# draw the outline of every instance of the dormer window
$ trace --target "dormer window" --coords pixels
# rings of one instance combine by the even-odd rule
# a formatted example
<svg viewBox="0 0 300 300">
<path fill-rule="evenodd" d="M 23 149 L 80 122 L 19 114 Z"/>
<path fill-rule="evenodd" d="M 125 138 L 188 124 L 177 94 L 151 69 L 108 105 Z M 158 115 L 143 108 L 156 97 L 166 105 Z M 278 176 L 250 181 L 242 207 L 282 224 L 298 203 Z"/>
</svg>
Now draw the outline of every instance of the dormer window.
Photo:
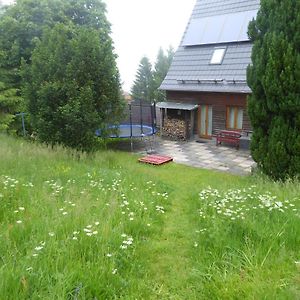
<svg viewBox="0 0 300 300">
<path fill-rule="evenodd" d="M 211 59 L 210 64 L 222 64 L 223 59 L 225 54 L 226 49 L 225 47 L 223 48 L 215 48 Z"/>
</svg>

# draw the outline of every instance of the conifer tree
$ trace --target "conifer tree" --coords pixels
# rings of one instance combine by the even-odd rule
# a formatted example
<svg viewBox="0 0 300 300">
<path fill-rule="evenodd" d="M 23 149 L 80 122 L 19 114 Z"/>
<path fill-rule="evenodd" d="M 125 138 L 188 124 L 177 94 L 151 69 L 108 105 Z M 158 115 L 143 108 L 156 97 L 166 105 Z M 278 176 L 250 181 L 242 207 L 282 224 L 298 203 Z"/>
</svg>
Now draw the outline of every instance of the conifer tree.
<svg viewBox="0 0 300 300">
<path fill-rule="evenodd" d="M 13 122 L 15 119 L 15 113 L 21 111 L 23 107 L 22 106 L 22 99 L 19 95 L 19 91 L 15 88 L 7 86 L 3 81 L 0 81 L 0 131 L 4 131 L 7 132 L 11 129 L 12 130 L 11 126 Z"/>
<path fill-rule="evenodd" d="M 140 62 L 139 67 L 136 74 L 136 78 L 133 85 L 131 92 L 133 99 L 137 100 L 141 100 L 150 102 L 153 101 L 153 94 L 154 90 L 153 89 L 154 85 L 152 69 L 151 63 L 147 57 L 143 57 Z"/>
<path fill-rule="evenodd" d="M 251 144 L 252 156 L 262 170 L 276 180 L 299 176 L 300 172 L 300 52 L 300 1 L 290 0 L 263 0 L 256 19 L 249 24 L 249 35 L 254 44 L 252 54 L 252 64 L 248 69 L 248 83 L 253 92 L 249 99 L 249 114 L 254 132 Z"/>
<path fill-rule="evenodd" d="M 167 52 L 167 54 L 165 54 L 162 48 L 160 48 L 157 57 L 155 65 L 153 74 L 154 80 L 154 99 L 158 102 L 165 101 L 166 99 L 166 95 L 165 91 L 159 90 L 159 88 L 162 82 L 166 76 L 172 61 L 174 55 L 174 51 L 172 47 L 170 47 Z"/>
</svg>

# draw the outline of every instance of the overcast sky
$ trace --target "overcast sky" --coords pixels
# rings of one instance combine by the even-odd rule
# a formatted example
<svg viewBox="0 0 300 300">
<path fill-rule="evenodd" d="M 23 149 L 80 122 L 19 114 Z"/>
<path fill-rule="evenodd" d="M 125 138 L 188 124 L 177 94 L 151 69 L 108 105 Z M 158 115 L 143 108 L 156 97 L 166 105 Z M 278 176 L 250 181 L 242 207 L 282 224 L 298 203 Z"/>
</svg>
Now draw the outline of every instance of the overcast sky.
<svg viewBox="0 0 300 300">
<path fill-rule="evenodd" d="M 107 5 L 108 19 L 112 25 L 112 37 L 114 41 L 115 51 L 118 56 L 118 65 L 120 72 L 124 91 L 130 91 L 141 58 L 146 55 L 154 64 L 159 47 L 163 47 L 165 51 L 171 44 L 176 51 L 186 26 L 196 0 L 103 0 Z M 12 2 L 12 0 L 1 0 L 6 3 Z"/>
</svg>

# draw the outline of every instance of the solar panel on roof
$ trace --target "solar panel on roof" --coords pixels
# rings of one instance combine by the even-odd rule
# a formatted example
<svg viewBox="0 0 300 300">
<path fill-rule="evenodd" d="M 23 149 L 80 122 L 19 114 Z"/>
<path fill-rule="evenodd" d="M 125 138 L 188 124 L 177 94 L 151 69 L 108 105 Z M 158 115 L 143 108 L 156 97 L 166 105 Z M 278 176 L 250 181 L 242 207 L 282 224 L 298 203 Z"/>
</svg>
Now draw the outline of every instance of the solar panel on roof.
<svg viewBox="0 0 300 300">
<path fill-rule="evenodd" d="M 188 46 L 210 44 L 232 42 L 246 41 L 249 40 L 247 33 L 248 27 L 249 22 L 258 15 L 256 10 L 249 11 L 213 16 L 191 20 L 183 41 L 183 46 Z"/>
</svg>

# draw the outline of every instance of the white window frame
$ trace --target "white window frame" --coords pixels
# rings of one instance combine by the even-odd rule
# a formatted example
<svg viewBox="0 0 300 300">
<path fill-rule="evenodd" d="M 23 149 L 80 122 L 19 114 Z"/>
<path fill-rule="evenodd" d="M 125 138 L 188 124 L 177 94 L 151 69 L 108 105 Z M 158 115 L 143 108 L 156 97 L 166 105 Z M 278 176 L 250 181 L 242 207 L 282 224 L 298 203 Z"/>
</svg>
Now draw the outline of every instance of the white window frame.
<svg viewBox="0 0 300 300">
<path fill-rule="evenodd" d="M 222 64 L 226 51 L 227 48 L 225 47 L 215 47 L 210 62 L 210 64 L 217 65 L 218 65 Z"/>
</svg>

